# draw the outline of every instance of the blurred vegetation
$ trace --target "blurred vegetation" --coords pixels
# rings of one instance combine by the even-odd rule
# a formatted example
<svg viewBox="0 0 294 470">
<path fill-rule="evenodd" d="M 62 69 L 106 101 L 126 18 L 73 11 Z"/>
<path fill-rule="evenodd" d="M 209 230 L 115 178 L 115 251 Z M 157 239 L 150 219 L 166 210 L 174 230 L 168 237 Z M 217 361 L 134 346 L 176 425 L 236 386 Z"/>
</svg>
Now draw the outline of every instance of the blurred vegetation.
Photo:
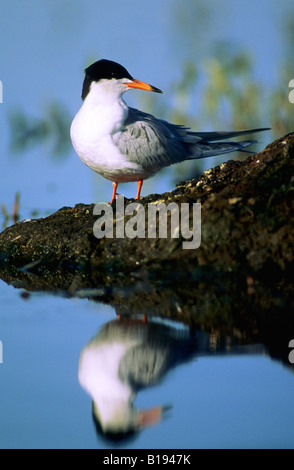
<svg viewBox="0 0 294 470">
<path fill-rule="evenodd" d="M 34 118 L 25 114 L 21 109 L 11 109 L 8 117 L 11 133 L 11 138 L 10 149 L 12 154 L 23 153 L 35 146 L 45 143 L 49 145 L 50 150 L 50 154 L 53 158 L 58 159 L 67 155 L 71 148 L 69 133 L 71 118 L 70 114 L 65 105 L 53 100 L 51 104 L 44 109 L 44 117 Z"/>
<path fill-rule="evenodd" d="M 254 79 L 254 62 L 249 51 L 234 51 L 233 45 L 223 44 L 217 47 L 215 53 L 203 61 L 203 63 L 197 66 L 191 61 L 186 61 L 182 67 L 183 75 L 180 81 L 171 85 L 173 100 L 171 104 L 148 97 L 144 96 L 141 102 L 145 109 L 174 123 L 187 125 L 194 130 L 204 131 L 215 130 L 237 130 L 264 127 L 270 127 L 272 131 L 252 137 L 259 142 L 251 148 L 255 151 L 261 151 L 267 143 L 294 130 L 294 108 L 288 97 L 290 90 L 288 86 L 290 78 L 294 76 L 294 67 L 288 63 L 283 64 L 279 69 L 279 85 L 275 88 L 270 88 L 260 81 Z M 176 180 L 196 177 L 202 172 L 203 160 L 195 160 L 176 167 Z M 234 153 L 233 159 L 246 158 L 246 154 Z M 225 159 L 221 156 L 214 159 L 214 166 Z M 227 158 L 233 158 L 228 153 Z"/>
<path fill-rule="evenodd" d="M 181 68 L 183 74 L 181 80 L 171 84 L 173 103 L 168 105 L 163 99 L 159 104 L 158 97 L 152 98 L 144 96 L 141 102 L 148 111 L 163 116 L 173 122 L 180 124 L 187 124 L 195 130 L 234 130 L 258 127 L 271 127 L 272 138 L 276 138 L 294 130 L 294 109 L 288 98 L 290 90 L 288 87 L 289 81 L 294 75 L 294 63 L 287 62 L 279 68 L 279 86 L 273 88 L 253 78 L 254 74 L 254 62 L 251 55 L 247 50 L 236 50 L 229 44 L 222 44 L 217 46 L 214 54 L 207 58 L 199 65 L 191 61 L 186 61 Z"/>
<path fill-rule="evenodd" d="M 18 222 L 19 218 L 20 193 L 16 191 L 14 203 L 11 212 L 7 210 L 6 205 L 2 203 L 0 205 L 0 215 L 2 212 L 3 219 L 2 226 L 0 226 L 0 231 L 7 227 L 11 219 L 12 224 Z"/>
</svg>

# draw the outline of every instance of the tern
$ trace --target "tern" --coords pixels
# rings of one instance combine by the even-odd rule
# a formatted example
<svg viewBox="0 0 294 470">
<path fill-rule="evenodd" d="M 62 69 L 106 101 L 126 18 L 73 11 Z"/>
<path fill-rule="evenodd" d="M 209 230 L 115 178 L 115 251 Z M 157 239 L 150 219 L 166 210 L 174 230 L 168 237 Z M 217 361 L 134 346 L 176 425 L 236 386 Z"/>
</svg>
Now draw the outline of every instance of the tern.
<svg viewBox="0 0 294 470">
<path fill-rule="evenodd" d="M 158 119 L 152 115 L 128 106 L 122 97 L 125 92 L 131 89 L 138 89 L 161 93 L 160 89 L 133 78 L 123 66 L 113 61 L 102 59 L 86 68 L 81 95 L 83 102 L 82 106 L 73 120 L 70 133 L 73 146 L 81 161 L 93 170 L 113 182 L 113 192 L 110 205 L 115 198 L 118 184 L 125 182 L 137 182 L 138 187 L 135 199 L 139 199 L 143 182 L 165 167 L 187 160 L 209 157 L 236 151 L 240 151 L 256 142 L 255 140 L 246 140 L 238 142 L 225 140 L 269 129 L 263 128 L 226 132 L 193 132 L 188 127 L 172 124 L 162 119 Z"/>
</svg>

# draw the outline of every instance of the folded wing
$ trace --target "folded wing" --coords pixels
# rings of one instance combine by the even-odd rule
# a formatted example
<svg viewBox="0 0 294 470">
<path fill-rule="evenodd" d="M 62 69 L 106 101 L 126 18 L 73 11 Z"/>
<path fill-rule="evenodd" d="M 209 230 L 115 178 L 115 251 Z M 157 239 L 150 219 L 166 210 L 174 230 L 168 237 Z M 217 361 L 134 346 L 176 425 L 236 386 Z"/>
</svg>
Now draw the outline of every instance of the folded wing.
<svg viewBox="0 0 294 470">
<path fill-rule="evenodd" d="M 189 128 L 179 125 L 175 125 L 163 120 L 157 119 L 153 116 L 133 108 L 129 108 L 129 113 L 122 130 L 113 135 L 113 139 L 121 152 L 128 156 L 129 160 L 140 165 L 149 170 L 155 172 L 164 167 L 190 159 L 196 159 L 209 157 L 235 151 L 241 151 L 252 144 L 256 143 L 256 140 L 246 140 L 238 142 L 233 141 L 229 142 L 222 140 L 233 138 L 267 130 L 268 128 L 249 129 L 249 130 L 225 132 L 193 132 Z"/>
</svg>

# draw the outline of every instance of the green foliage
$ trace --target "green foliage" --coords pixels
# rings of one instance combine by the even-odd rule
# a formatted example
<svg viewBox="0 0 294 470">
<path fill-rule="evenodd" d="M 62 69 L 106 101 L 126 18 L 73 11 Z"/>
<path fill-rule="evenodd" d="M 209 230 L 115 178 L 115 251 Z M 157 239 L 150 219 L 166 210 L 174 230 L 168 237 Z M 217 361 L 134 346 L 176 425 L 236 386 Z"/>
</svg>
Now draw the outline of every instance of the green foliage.
<svg viewBox="0 0 294 470">
<path fill-rule="evenodd" d="M 11 109 L 9 115 L 9 122 L 11 134 L 11 140 L 10 149 L 13 154 L 22 153 L 38 145 L 46 143 L 50 144 L 50 152 L 53 157 L 59 158 L 67 154 L 71 147 L 69 136 L 69 131 L 71 119 L 69 112 L 64 105 L 54 100 L 44 111 L 45 118 L 33 118 L 26 115 L 21 109 Z"/>
</svg>

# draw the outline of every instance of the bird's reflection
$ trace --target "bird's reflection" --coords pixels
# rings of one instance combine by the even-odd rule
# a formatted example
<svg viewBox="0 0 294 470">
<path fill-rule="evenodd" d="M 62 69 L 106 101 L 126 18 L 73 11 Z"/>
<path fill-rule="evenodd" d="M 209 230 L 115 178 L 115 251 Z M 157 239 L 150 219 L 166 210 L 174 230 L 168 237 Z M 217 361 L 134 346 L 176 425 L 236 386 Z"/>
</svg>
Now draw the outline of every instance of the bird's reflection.
<svg viewBox="0 0 294 470">
<path fill-rule="evenodd" d="M 79 364 L 79 381 L 81 385 L 92 397 L 92 406 L 93 416 L 97 431 L 113 440 L 118 440 L 135 435 L 143 428 L 154 424 L 160 421 L 171 406 L 162 405 L 146 410 L 138 409 L 133 405 L 136 394 L 140 389 L 150 386 L 159 382 L 169 370 L 178 365 L 191 359 L 199 347 L 197 336 L 186 329 L 179 329 L 156 322 L 148 320 L 144 317 L 137 319 L 120 317 L 104 325 L 81 352 Z"/>
</svg>

